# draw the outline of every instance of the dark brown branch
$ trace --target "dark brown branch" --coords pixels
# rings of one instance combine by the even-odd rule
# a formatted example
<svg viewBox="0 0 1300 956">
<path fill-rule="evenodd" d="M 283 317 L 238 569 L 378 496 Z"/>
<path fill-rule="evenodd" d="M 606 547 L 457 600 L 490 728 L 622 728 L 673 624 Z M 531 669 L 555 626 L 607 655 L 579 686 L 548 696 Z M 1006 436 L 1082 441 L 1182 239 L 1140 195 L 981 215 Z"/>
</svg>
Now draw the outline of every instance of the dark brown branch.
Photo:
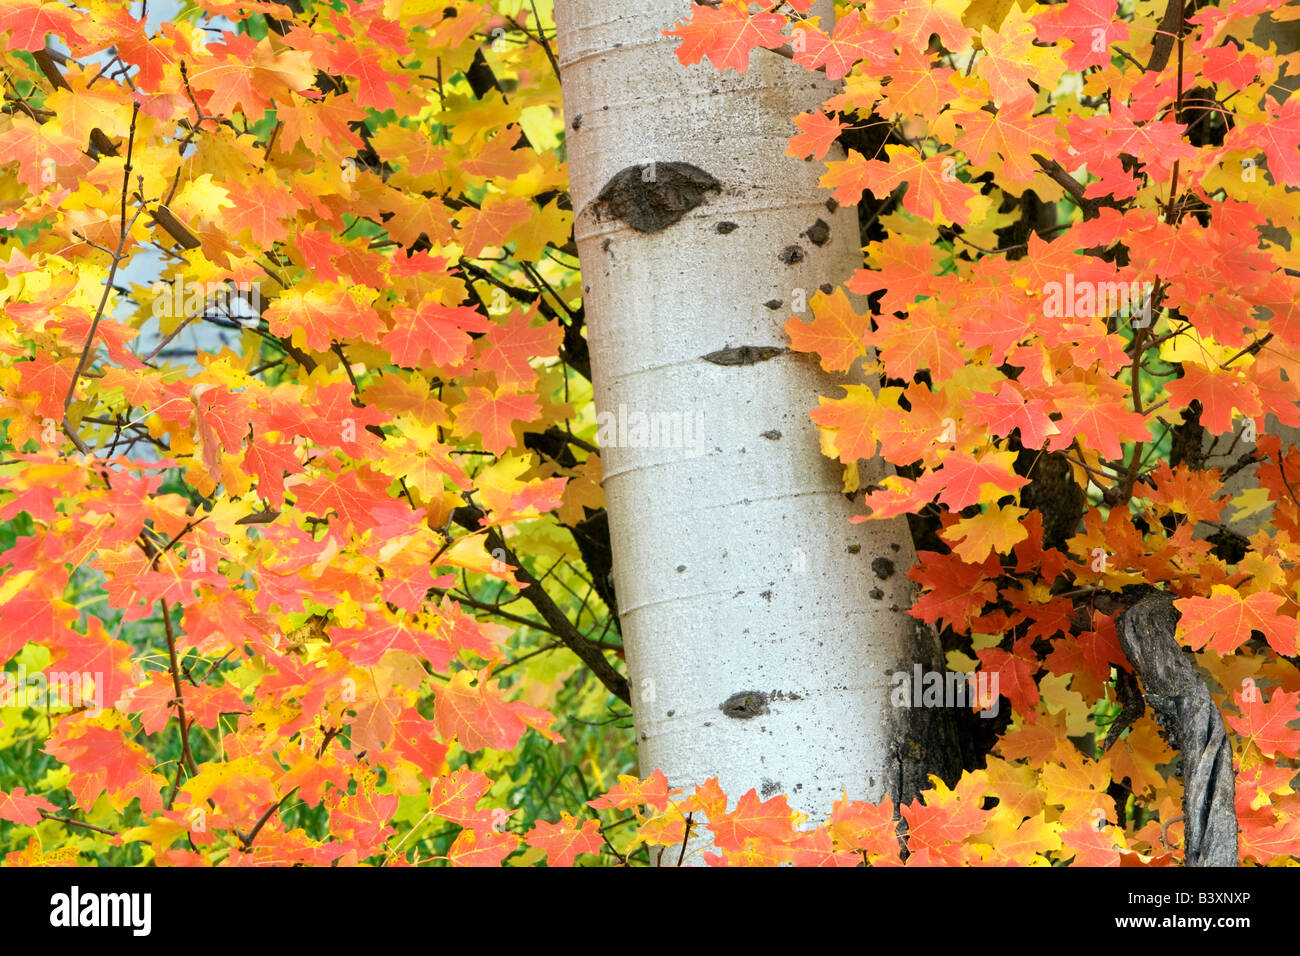
<svg viewBox="0 0 1300 956">
<path fill-rule="evenodd" d="M 1233 753 L 1223 720 L 1203 680 L 1174 637 L 1180 614 L 1174 605 L 1175 595 L 1154 590 L 1120 613 L 1116 622 L 1120 643 L 1142 683 L 1146 702 L 1150 704 L 1170 744 L 1181 752 L 1184 787 L 1183 812 L 1185 819 L 1184 866 L 1238 866 L 1238 828 L 1234 803 Z"/>
<path fill-rule="evenodd" d="M 54 815 L 42 810 L 37 810 L 43 819 L 62 823 L 69 826 L 77 827 L 116 837 L 120 835 L 117 831 L 78 821 L 68 818 Z"/>
<path fill-rule="evenodd" d="M 630 705 L 631 697 L 628 682 L 612 665 L 599 647 L 587 639 L 507 546 L 496 528 L 490 528 L 485 531 L 488 550 L 495 553 L 499 550 L 505 563 L 509 564 L 515 577 L 523 584 L 519 595 L 529 602 L 547 623 L 555 635 L 588 666 L 593 673 L 617 698 Z M 478 507 L 470 506 L 456 509 L 452 516 L 456 523 L 472 532 L 484 532 L 478 520 L 485 515 Z"/>
<path fill-rule="evenodd" d="M 1156 29 L 1152 55 L 1145 69 L 1149 72 L 1153 71 L 1158 72 L 1164 69 L 1173 50 L 1174 44 L 1183 16 L 1183 0 L 1169 0 L 1164 14 Z"/>
</svg>

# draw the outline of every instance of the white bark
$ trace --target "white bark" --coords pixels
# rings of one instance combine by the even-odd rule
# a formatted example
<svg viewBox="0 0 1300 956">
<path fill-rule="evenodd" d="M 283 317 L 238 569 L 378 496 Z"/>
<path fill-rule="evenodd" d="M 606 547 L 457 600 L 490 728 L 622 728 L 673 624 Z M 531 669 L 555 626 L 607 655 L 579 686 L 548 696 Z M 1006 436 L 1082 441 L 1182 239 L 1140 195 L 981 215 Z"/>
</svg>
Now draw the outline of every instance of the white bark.
<svg viewBox="0 0 1300 956">
<path fill-rule="evenodd" d="M 850 524 L 856 508 L 841 491 L 841 468 L 820 454 L 817 432 L 807 413 L 832 384 L 810 356 L 786 353 L 749 365 L 717 365 L 701 357 L 727 347 L 788 345 L 783 327 L 799 297 L 845 279 L 862 260 L 855 209 L 830 210 L 817 184 L 823 164 L 784 157 L 793 115 L 820 104 L 830 90 L 825 80 L 768 51 L 754 51 L 747 73 L 719 72 L 706 62 L 685 69 L 675 57 L 676 40 L 660 34 L 688 12 L 689 3 L 658 0 L 559 0 L 556 11 L 571 183 L 598 413 L 677 417 L 700 426 L 695 447 L 630 447 L 633 432 L 601 447 L 620 619 L 630 673 L 642 776 L 661 768 L 676 787 L 716 777 L 733 800 L 753 786 L 765 798 L 784 791 L 794 807 L 819 816 L 842 794 L 874 801 L 917 777 L 919 747 L 889 699 L 891 673 L 940 661 L 935 639 L 905 613 L 914 596 L 905 572 L 916 559 L 905 520 Z M 643 233 L 598 208 L 597 196 L 616 173 L 638 164 L 659 164 L 644 173 L 657 176 L 671 162 L 687 162 L 711 174 L 722 186 L 672 226 Z M 829 240 L 818 246 L 803 234 L 819 220 L 829 225 Z M 877 462 L 863 470 L 864 485 L 884 473 Z M 797 246 L 803 261 L 783 262 L 782 252 Z"/>
</svg>

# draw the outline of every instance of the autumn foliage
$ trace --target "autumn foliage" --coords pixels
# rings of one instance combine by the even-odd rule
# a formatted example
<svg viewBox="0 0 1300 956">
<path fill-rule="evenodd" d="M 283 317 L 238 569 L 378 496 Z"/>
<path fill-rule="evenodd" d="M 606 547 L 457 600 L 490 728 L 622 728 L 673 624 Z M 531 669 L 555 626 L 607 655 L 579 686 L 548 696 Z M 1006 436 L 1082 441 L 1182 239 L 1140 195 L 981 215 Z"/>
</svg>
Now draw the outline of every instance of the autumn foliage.
<svg viewBox="0 0 1300 956">
<path fill-rule="evenodd" d="M 928 523 L 913 615 L 943 631 L 950 669 L 995 672 L 1012 717 L 982 766 L 904 806 L 839 801 L 812 827 L 780 797 L 722 794 L 715 781 L 669 781 L 609 742 L 618 686 L 579 663 L 558 611 L 608 665 L 618 659 L 617 625 L 585 569 L 573 528 L 602 505 L 549 3 L 199 1 L 161 25 L 124 0 L 3 0 L 0 23 L 6 101 L 0 121 L 0 420 L 0 659 L 11 673 L 96 674 L 77 700 L 0 701 L 0 837 L 11 864 L 628 864 L 700 830 L 713 864 L 1177 864 L 1182 783 L 1150 712 L 1106 746 L 1127 670 L 1108 596 L 1142 583 L 1177 593 L 1180 629 L 1235 737 L 1241 859 L 1262 865 L 1294 861 L 1300 844 L 1298 624 L 1300 455 L 1271 432 L 1299 424 L 1300 254 L 1288 240 L 1300 223 L 1300 102 L 1276 86 L 1300 61 L 1249 40 L 1273 1 L 1235 0 L 1167 16 L 1165 0 L 877 0 L 843 5 L 835 27 L 806 18 L 809 3 L 682 5 L 679 60 L 739 72 L 775 55 L 844 83 L 821 111 L 790 118 L 789 156 L 825 165 L 826 198 L 861 206 L 873 232 L 863 268 L 786 324 L 791 343 L 837 374 L 863 361 L 883 378 L 880 389 L 848 384 L 809 410 L 868 520 L 911 513 Z M 1080 512 L 1064 532 L 1044 505 L 1038 461 L 1060 462 Z M 857 461 L 880 454 L 900 471 L 879 486 L 859 489 Z M 1227 472 L 1253 467 L 1253 485 L 1232 497 Z M 1227 528 L 1256 514 L 1268 519 L 1247 535 Z"/>
</svg>

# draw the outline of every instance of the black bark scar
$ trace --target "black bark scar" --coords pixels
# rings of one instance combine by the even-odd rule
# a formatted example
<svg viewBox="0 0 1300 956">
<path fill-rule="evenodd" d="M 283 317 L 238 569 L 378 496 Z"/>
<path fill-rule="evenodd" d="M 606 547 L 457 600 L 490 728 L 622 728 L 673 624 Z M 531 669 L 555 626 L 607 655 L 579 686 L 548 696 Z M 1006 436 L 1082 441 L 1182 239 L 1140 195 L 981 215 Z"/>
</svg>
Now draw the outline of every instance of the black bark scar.
<svg viewBox="0 0 1300 956">
<path fill-rule="evenodd" d="M 769 713 L 768 705 L 769 695 L 760 691 L 747 691 L 733 694 L 718 707 L 725 715 L 734 719 L 748 719 Z"/>
<path fill-rule="evenodd" d="M 638 231 L 646 233 L 658 232 L 679 221 L 689 212 L 703 202 L 707 193 L 721 191 L 721 184 L 709 173 L 688 163 L 676 162 L 655 162 L 650 164 L 629 166 L 613 176 L 596 197 L 596 208 L 599 216 L 620 219 Z"/>
<path fill-rule="evenodd" d="M 768 346 L 744 346 L 726 348 L 701 356 L 702 359 L 716 365 L 734 366 L 755 364 L 772 358 L 789 350 L 784 347 Z"/>
</svg>

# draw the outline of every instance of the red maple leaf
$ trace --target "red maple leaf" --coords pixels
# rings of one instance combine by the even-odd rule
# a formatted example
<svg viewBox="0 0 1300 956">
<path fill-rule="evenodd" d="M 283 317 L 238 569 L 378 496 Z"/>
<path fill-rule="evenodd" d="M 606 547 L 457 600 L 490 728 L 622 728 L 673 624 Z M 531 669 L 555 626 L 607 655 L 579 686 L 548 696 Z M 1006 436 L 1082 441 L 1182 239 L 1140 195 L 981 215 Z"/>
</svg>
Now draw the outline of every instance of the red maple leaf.
<svg viewBox="0 0 1300 956">
<path fill-rule="evenodd" d="M 465 750 L 474 751 L 489 747 L 500 750 L 510 750 L 529 725 L 555 742 L 562 738 L 546 729 L 554 719 L 544 711 L 519 701 L 508 702 L 499 689 L 497 681 L 488 679 L 488 670 L 478 672 L 458 671 L 440 689 L 435 701 L 434 720 L 443 738 L 455 737 Z"/>
<path fill-rule="evenodd" d="M 902 202 L 907 211 L 924 219 L 937 220 L 941 218 L 965 226 L 971 215 L 966 202 L 978 195 L 975 188 L 952 175 L 954 161 L 948 156 L 923 157 L 912 147 L 891 145 L 886 147 L 887 161 L 866 158 L 853 151 L 846 160 L 830 163 L 819 183 L 822 187 L 834 189 L 834 198 L 842 204 L 851 205 L 858 203 L 864 191 L 869 190 L 877 199 L 883 199 L 901 186 L 907 186 Z"/>
<path fill-rule="evenodd" d="M 9 793 L 0 792 L 0 818 L 21 824 L 34 826 L 42 820 L 40 811 L 54 812 L 60 809 L 44 797 L 28 794 L 25 788 L 19 786 Z"/>
<path fill-rule="evenodd" d="M 492 326 L 482 313 L 469 306 L 446 306 L 429 297 L 413 310 L 401 305 L 393 310 L 394 327 L 380 338 L 380 345 L 389 352 L 397 364 L 416 368 L 425 363 L 425 355 L 433 365 L 455 366 L 468 356 L 473 341 L 468 332 L 483 333 Z"/>
<path fill-rule="evenodd" d="M 620 810 L 633 809 L 642 805 L 649 806 L 660 814 L 667 809 L 670 797 L 681 793 L 681 789 L 669 789 L 667 778 L 661 770 L 657 769 L 643 781 L 632 775 L 619 775 L 619 783 L 604 795 L 587 803 L 594 809 L 616 809 Z"/>
<path fill-rule="evenodd" d="M 966 452 L 951 453 L 945 457 L 941 468 L 931 473 L 937 476 L 943 490 L 939 494 L 939 501 L 955 512 L 987 499 L 983 489 L 987 485 L 993 486 L 998 492 L 1010 493 L 1029 483 L 1027 478 L 1016 475 L 1011 469 L 1011 460 L 1014 456 L 1009 453 L 990 452 L 977 459 Z"/>
<path fill-rule="evenodd" d="M 537 373 L 531 364 L 531 359 L 554 355 L 564 333 L 558 324 L 549 322 L 533 325 L 537 312 L 535 308 L 525 312 L 517 309 L 503 322 L 491 323 L 486 338 L 480 339 L 475 367 L 495 371 L 498 385 L 514 383 L 530 388 L 536 383 Z"/>
<path fill-rule="evenodd" d="M 998 648 L 979 649 L 976 653 L 986 671 L 998 673 L 998 693 L 1008 698 L 1017 714 L 1023 715 L 1028 722 L 1033 722 L 1039 700 L 1039 692 L 1035 676 L 1041 664 L 1032 648 L 1033 639 L 1028 637 L 1017 640 L 1010 653 Z"/>
<path fill-rule="evenodd" d="M 1297 652 L 1297 635 L 1300 631 L 1300 624 L 1294 618 L 1277 613 L 1284 599 L 1282 595 L 1270 592 L 1257 592 L 1244 597 L 1232 587 L 1216 585 L 1210 598 L 1195 597 L 1179 599 L 1174 604 L 1181 614 L 1176 633 L 1195 651 L 1207 647 L 1223 655 L 1232 653 L 1249 639 L 1253 630 L 1261 632 L 1274 650 L 1285 656 L 1294 656 Z"/>
<path fill-rule="evenodd" d="M 809 69 L 824 67 L 828 80 L 838 80 L 847 75 L 856 63 L 865 59 L 876 60 L 893 57 L 895 36 L 889 31 L 867 27 L 862 11 L 855 11 L 845 15 L 837 21 L 830 37 L 820 30 L 809 28 L 798 31 L 794 37 L 795 62 Z"/>
<path fill-rule="evenodd" d="M 793 117 L 792 122 L 801 131 L 790 138 L 785 154 L 797 158 L 821 159 L 839 134 L 848 124 L 838 120 L 818 110 L 813 110 Z"/>
<path fill-rule="evenodd" d="M 1242 717 L 1226 716 L 1226 722 L 1250 744 L 1254 744 L 1265 757 L 1273 758 L 1278 755 L 1291 758 L 1300 757 L 1300 732 L 1287 724 L 1300 719 L 1300 692 L 1287 692 L 1280 689 L 1274 690 L 1271 700 L 1265 702 L 1259 689 L 1254 690 L 1247 701 L 1242 690 L 1234 693 L 1234 702 L 1242 713 Z"/>
<path fill-rule="evenodd" d="M 738 851 L 743 848 L 746 840 L 758 838 L 781 843 L 789 842 L 798 836 L 793 826 L 793 810 L 789 807 L 786 794 L 780 794 L 766 801 L 760 801 L 755 789 L 751 789 L 741 796 L 734 811 L 709 819 L 708 826 L 714 835 L 714 843 L 720 849 Z"/>
<path fill-rule="evenodd" d="M 1246 123 L 1235 126 L 1224 140 L 1224 150 L 1241 149 L 1262 149 L 1267 157 L 1269 171 L 1276 182 L 1289 186 L 1300 186 L 1300 102 L 1289 96 L 1279 108 L 1276 100 L 1269 96 L 1268 101 L 1269 118 L 1261 122 Z"/>
<path fill-rule="evenodd" d="M 676 25 L 674 29 L 662 31 L 665 36 L 679 37 L 682 41 L 676 52 L 680 63 L 690 66 L 707 56 L 715 68 L 721 70 L 731 67 L 742 73 L 748 68 L 751 49 L 755 47 L 777 48 L 787 41 L 781 32 L 787 22 L 783 16 L 773 13 L 750 14 L 746 4 L 740 0 L 724 0 L 717 7 L 694 5 L 691 19 Z"/>
<path fill-rule="evenodd" d="M 1182 377 L 1168 382 L 1166 388 L 1169 394 L 1171 409 L 1185 408 L 1194 400 L 1200 401 L 1203 408 L 1201 422 L 1213 435 L 1221 435 L 1232 430 L 1234 408 L 1248 417 L 1259 415 L 1262 410 L 1253 384 L 1236 370 L 1213 370 L 1188 362 L 1182 365 Z"/>
<path fill-rule="evenodd" d="M 429 810 L 436 815 L 462 826 L 491 829 L 493 813 L 491 809 L 479 809 L 478 805 L 491 786 L 491 781 L 482 773 L 462 767 L 434 781 L 430 788 Z"/>
<path fill-rule="evenodd" d="M 72 773 L 68 784 L 77 806 L 90 811 L 100 795 L 107 791 L 123 806 L 134 797 L 140 797 L 142 811 L 149 812 L 162 808 L 161 789 L 166 781 L 153 773 L 154 761 L 143 748 L 129 740 L 118 730 L 80 724 L 72 720 L 65 720 L 57 725 L 44 751 L 66 765 Z"/>
<path fill-rule="evenodd" d="M 512 388 L 501 388 L 494 392 L 485 388 L 467 387 L 465 401 L 451 409 L 456 417 L 457 433 L 466 437 L 476 432 L 481 435 L 483 448 L 499 456 L 517 443 L 512 428 L 516 422 L 528 423 L 534 420 L 542 413 L 535 394 L 520 393 Z"/>
<path fill-rule="evenodd" d="M 1093 66 L 1110 66 L 1110 45 L 1129 39 L 1128 24 L 1117 16 L 1117 0 L 1072 0 L 1067 4 L 1048 8 L 1033 17 L 1039 40 L 1052 41 L 1062 38 L 1068 39 L 1072 45 L 1065 52 L 1066 65 L 1072 71 L 1085 70 Z"/>
<path fill-rule="evenodd" d="M 548 857 L 548 865 L 560 867 L 572 866 L 578 854 L 598 854 L 603 842 L 599 831 L 600 823 L 598 819 L 587 819 L 580 827 L 575 825 L 577 821 L 569 813 L 561 813 L 561 822 L 555 823 L 538 820 L 527 836 L 526 841 L 529 845 L 544 850 Z"/>
<path fill-rule="evenodd" d="M 809 304 L 814 317 L 812 322 L 805 323 L 796 317 L 791 317 L 784 328 L 791 341 L 791 347 L 799 351 L 815 352 L 821 356 L 822 367 L 829 371 L 847 371 L 856 359 L 866 354 L 864 336 L 870 328 L 871 316 L 858 314 L 852 307 L 843 289 L 836 289 L 832 294 L 816 293 Z"/>
<path fill-rule="evenodd" d="M 519 837 L 510 832 L 497 832 L 489 828 L 470 828 L 462 831 L 448 852 L 447 859 L 455 866 L 488 867 L 500 867 L 504 861 L 519 845 Z"/>
<path fill-rule="evenodd" d="M 85 39 L 76 27 L 84 24 L 84 15 L 60 2 L 51 2 L 47 0 L 12 0 L 0 14 L 0 33 L 12 32 L 5 48 L 16 51 L 37 51 L 46 48 L 46 34 L 53 34 L 75 43 L 84 43 Z"/>
<path fill-rule="evenodd" d="M 1117 382 L 1110 379 L 1101 379 L 1090 383 L 1081 381 L 1060 383 L 1053 388 L 1051 395 L 1053 405 L 1064 417 L 1056 423 L 1060 433 L 1049 441 L 1049 449 L 1056 450 L 1068 447 L 1076 436 L 1084 438 L 1090 448 L 1113 460 L 1121 458 L 1121 437 L 1144 441 L 1150 440 L 1144 415 L 1133 411 L 1127 391 Z"/>
</svg>

